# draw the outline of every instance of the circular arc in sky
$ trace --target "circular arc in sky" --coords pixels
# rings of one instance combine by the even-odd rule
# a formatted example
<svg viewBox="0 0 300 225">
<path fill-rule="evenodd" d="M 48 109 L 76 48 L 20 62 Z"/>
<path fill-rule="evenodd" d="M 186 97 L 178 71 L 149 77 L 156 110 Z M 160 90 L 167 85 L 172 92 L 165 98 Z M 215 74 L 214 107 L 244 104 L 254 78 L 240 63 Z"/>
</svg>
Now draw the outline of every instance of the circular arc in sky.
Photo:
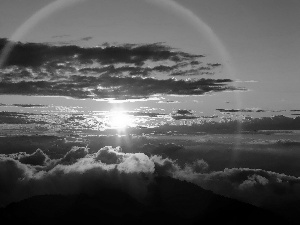
<svg viewBox="0 0 300 225">
<path fill-rule="evenodd" d="M 212 48 L 216 50 L 232 80 L 236 80 L 236 76 L 234 66 L 232 66 L 232 61 L 227 49 L 209 25 L 204 22 L 201 18 L 189 9 L 188 9 L 174 0 L 143 0 L 147 3 L 156 5 L 159 7 L 163 7 L 167 10 L 171 9 L 178 15 L 195 27 L 199 33 L 204 34 L 207 39 L 212 47 Z M 0 67 L 1 69 L 13 48 L 13 43 L 19 41 L 23 37 L 40 22 L 59 10 L 61 10 L 76 3 L 81 3 L 89 0 L 57 0 L 52 2 L 45 6 L 34 14 L 17 29 L 10 38 L 11 42 L 5 46 L 0 57 Z M 240 98 L 238 91 L 235 94 L 235 98 L 237 109 L 241 104 Z"/>
</svg>

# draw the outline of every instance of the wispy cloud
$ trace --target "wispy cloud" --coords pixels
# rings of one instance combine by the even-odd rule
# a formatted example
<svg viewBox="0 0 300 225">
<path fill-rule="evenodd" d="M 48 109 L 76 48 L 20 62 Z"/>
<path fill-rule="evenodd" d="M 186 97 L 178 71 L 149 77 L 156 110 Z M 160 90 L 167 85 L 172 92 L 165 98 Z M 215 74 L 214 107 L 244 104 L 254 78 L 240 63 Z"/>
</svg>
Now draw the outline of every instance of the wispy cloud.
<svg viewBox="0 0 300 225">
<path fill-rule="evenodd" d="M 55 39 L 56 38 L 60 38 L 69 37 L 71 35 L 64 34 L 62 35 L 57 35 L 50 37 Z"/>
</svg>

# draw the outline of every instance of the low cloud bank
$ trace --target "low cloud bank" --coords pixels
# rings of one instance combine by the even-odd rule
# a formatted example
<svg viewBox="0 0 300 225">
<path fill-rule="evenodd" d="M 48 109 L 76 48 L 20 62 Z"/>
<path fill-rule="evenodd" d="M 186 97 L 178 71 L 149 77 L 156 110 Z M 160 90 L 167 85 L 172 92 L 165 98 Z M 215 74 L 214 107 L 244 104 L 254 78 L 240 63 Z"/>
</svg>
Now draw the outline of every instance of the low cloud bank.
<svg viewBox="0 0 300 225">
<path fill-rule="evenodd" d="M 196 184 L 204 188 L 226 196 L 238 199 L 257 205 L 264 205 L 271 201 L 280 203 L 288 201 L 296 200 L 300 198 L 300 178 L 257 169 L 237 168 L 226 169 L 222 171 L 209 171 L 209 165 L 203 160 L 198 159 L 193 162 L 181 166 L 174 160 L 164 156 L 160 156 L 156 150 L 154 155 L 141 153 L 124 153 L 120 147 L 115 148 L 107 146 L 94 153 L 91 154 L 87 148 L 81 147 L 74 147 L 60 159 L 52 160 L 40 149 L 31 154 L 22 153 L 7 155 L 0 155 L 0 205 L 4 206 L 12 202 L 21 200 L 35 195 L 50 194 L 72 194 L 85 193 L 90 195 L 99 194 L 104 189 L 114 189 L 123 191 L 140 200 L 144 199 L 147 195 L 147 189 L 155 176 L 169 176 L 176 179 L 185 180 Z"/>
</svg>

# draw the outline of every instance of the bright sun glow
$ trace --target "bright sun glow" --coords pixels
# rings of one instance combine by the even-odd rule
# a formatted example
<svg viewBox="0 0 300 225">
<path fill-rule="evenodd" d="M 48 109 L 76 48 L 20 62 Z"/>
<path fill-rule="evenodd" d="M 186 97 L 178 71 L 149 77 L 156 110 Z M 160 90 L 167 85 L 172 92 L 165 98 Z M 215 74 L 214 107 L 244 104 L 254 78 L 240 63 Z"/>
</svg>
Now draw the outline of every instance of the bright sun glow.
<svg viewBox="0 0 300 225">
<path fill-rule="evenodd" d="M 125 129 L 127 127 L 133 126 L 133 120 L 129 115 L 122 111 L 112 111 L 110 114 L 108 123 L 111 128 L 115 128 L 120 130 L 121 129 Z"/>
</svg>

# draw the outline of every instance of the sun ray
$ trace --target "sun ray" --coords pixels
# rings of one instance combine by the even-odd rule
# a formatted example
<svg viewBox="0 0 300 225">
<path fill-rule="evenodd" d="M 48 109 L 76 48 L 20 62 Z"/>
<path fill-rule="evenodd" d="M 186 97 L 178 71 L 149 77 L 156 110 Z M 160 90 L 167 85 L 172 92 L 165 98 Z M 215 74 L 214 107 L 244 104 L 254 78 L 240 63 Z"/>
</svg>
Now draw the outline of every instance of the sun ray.
<svg viewBox="0 0 300 225">
<path fill-rule="evenodd" d="M 122 131 L 129 127 L 135 126 L 134 125 L 134 121 L 132 117 L 133 116 L 127 115 L 129 114 L 125 112 L 127 111 L 121 110 L 114 110 L 112 111 L 111 111 L 108 117 L 108 126 L 111 128 L 116 129 L 120 131 Z"/>
</svg>

